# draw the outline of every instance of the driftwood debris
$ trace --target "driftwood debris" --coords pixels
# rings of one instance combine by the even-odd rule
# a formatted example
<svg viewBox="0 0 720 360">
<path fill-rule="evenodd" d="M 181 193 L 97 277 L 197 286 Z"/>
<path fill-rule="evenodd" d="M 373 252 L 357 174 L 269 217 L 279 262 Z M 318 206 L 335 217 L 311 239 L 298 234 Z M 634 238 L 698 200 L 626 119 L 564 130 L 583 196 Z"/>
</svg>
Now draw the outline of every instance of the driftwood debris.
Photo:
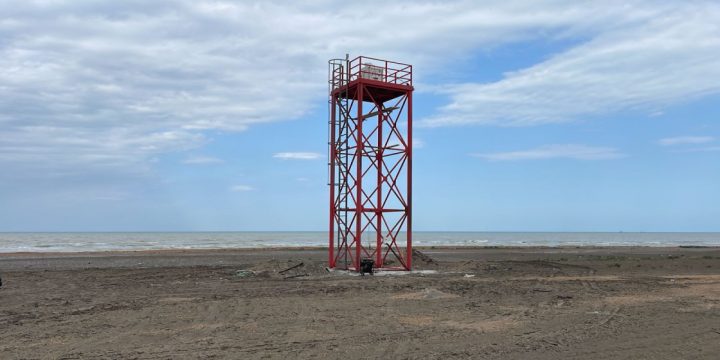
<svg viewBox="0 0 720 360">
<path fill-rule="evenodd" d="M 418 250 L 414 249 L 413 248 L 412 254 L 414 259 L 416 258 L 423 262 L 427 264 L 437 265 L 437 263 L 433 258 L 422 252 Z"/>
<path fill-rule="evenodd" d="M 293 275 L 282 278 L 285 279 L 289 279 L 296 278 L 300 277 L 309 276 L 309 274 L 295 274 L 297 275 Z"/>
<path fill-rule="evenodd" d="M 300 262 L 300 263 L 283 270 L 279 271 L 280 274 L 282 274 L 294 269 L 298 268 L 304 265 L 304 262 Z"/>
</svg>

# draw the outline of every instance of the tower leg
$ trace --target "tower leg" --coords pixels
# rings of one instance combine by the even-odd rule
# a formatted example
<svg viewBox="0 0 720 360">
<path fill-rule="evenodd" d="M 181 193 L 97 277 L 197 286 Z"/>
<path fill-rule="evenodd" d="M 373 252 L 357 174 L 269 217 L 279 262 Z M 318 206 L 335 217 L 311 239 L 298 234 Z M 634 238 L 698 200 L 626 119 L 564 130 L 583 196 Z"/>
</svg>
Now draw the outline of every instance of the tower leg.
<svg viewBox="0 0 720 360">
<path fill-rule="evenodd" d="M 412 131 L 413 126 L 412 117 L 412 92 L 407 92 L 407 132 L 408 136 L 407 141 L 407 206 L 405 210 L 407 218 L 407 226 L 406 230 L 407 244 L 407 248 L 406 269 L 411 271 L 412 265 L 412 153 L 413 147 L 412 140 L 413 142 Z"/>
<path fill-rule="evenodd" d="M 330 196 L 329 203 L 330 207 L 329 220 L 329 232 L 328 263 L 330 268 L 334 268 L 336 266 L 335 261 L 334 245 L 335 229 L 335 217 L 337 212 L 335 194 L 335 170 L 336 142 L 335 137 L 336 117 L 336 98 L 334 95 L 331 100 L 330 140 L 329 152 L 330 168 L 329 180 L 330 190 Z"/>
<path fill-rule="evenodd" d="M 359 270 L 362 248 L 362 228 L 363 206 L 362 195 L 363 197 L 362 186 L 362 173 L 363 175 L 362 160 L 364 147 L 363 124 L 363 96 L 364 86 L 359 83 L 357 93 L 356 141 L 356 177 L 355 184 L 356 188 L 355 209 L 355 254 L 354 254 L 356 270 Z"/>
<path fill-rule="evenodd" d="M 376 258 L 375 262 L 377 267 L 382 267 L 383 263 L 382 259 L 383 231 L 382 222 L 383 218 L 382 189 L 383 180 L 382 176 L 383 172 L 383 151 L 384 147 L 383 140 L 383 128 L 385 117 L 382 103 L 376 103 L 376 107 L 378 112 L 377 138 L 378 136 L 376 157 L 377 177 L 377 188 L 375 212 L 376 218 Z"/>
</svg>

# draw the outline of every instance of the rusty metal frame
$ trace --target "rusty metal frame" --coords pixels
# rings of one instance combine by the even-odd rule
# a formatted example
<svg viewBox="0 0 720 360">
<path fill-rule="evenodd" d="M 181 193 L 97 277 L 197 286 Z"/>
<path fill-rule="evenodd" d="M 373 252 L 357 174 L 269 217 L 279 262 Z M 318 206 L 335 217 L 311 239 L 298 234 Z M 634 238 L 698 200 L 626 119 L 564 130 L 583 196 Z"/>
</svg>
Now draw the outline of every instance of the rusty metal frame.
<svg viewBox="0 0 720 360">
<path fill-rule="evenodd" d="M 376 267 L 387 269 L 410 270 L 412 266 L 412 94 L 412 65 L 365 57 L 358 57 L 352 60 L 331 60 L 329 68 L 329 164 L 330 208 L 328 261 L 331 268 L 343 268 L 359 271 L 361 260 L 365 258 L 374 259 Z M 403 132 L 403 123 L 407 126 Z"/>
</svg>

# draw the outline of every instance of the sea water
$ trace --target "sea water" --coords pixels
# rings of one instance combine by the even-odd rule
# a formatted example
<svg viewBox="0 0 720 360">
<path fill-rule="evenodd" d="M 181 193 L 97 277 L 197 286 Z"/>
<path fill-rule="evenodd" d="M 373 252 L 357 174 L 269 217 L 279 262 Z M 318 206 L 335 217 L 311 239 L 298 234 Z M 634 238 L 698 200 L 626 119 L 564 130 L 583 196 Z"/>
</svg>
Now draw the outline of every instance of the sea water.
<svg viewBox="0 0 720 360">
<path fill-rule="evenodd" d="M 327 232 L 116 232 L 98 233 L 82 232 L 72 233 L 68 232 L 56 233 L 42 232 L 44 233 L 0 233 L 0 253 L 17 252 L 82 252 L 124 250 L 195 249 L 290 247 L 327 246 Z M 413 244 L 419 246 L 720 246 L 720 233 L 686 233 L 584 232 L 413 232 Z M 369 236 L 365 241 L 375 242 L 374 236 Z"/>
</svg>

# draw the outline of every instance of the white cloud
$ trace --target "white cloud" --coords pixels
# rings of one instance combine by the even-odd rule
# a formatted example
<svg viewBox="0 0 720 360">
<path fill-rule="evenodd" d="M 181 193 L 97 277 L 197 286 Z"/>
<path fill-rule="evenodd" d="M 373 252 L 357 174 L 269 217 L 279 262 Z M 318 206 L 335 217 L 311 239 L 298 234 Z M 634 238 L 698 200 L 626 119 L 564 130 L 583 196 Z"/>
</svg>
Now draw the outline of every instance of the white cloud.
<svg viewBox="0 0 720 360">
<path fill-rule="evenodd" d="M 183 163 L 188 164 L 196 165 L 213 164 L 217 164 L 225 162 L 221 159 L 215 157 L 205 156 L 190 156 L 183 160 Z"/>
<path fill-rule="evenodd" d="M 87 129 L 80 127 L 70 127 L 58 126 L 51 123 L 47 125 L 20 125 L 0 130 L 0 163 L 13 170 L 0 175 L 15 176 L 25 173 L 35 174 L 45 177 L 76 175 L 89 172 L 106 173 L 119 171 L 136 174 L 147 173 L 156 156 L 166 152 L 189 150 L 205 143 L 204 135 L 181 130 L 153 131 L 144 132 L 135 128 Z"/>
<path fill-rule="evenodd" d="M 244 192 L 251 191 L 255 190 L 254 187 L 247 185 L 235 185 L 230 187 L 230 191 L 235 192 Z"/>
<path fill-rule="evenodd" d="M 452 101 L 425 124 L 495 123 L 519 125 L 570 120 L 580 115 L 644 106 L 660 107 L 718 91 L 718 5 L 704 2 L 612 1 L 536 1 L 498 0 L 488 1 L 327 3 L 258 1 L 243 2 L 160 0 L 149 2 L 16 2 L 3 8 L 0 23 L 0 164 L 16 170 L 22 167 L 28 175 L 118 171 L 147 172 L 160 154 L 198 148 L 207 143 L 206 131 L 242 131 L 255 124 L 295 119 L 314 109 L 324 109 L 327 59 L 350 52 L 394 59 L 415 65 L 417 89 L 441 87 Z M 428 81 L 433 76 L 465 78 L 461 64 L 472 54 L 519 41 L 538 41 L 591 39 L 536 65 L 507 75 L 498 82 L 483 84 L 472 83 L 445 86 Z M 394 24 L 390 31 L 356 31 Z"/>
<path fill-rule="evenodd" d="M 687 153 L 708 152 L 719 152 L 720 150 L 720 146 L 707 146 L 705 147 L 701 147 L 685 148 L 672 150 L 671 152 L 678 153 Z"/>
<path fill-rule="evenodd" d="M 720 33 L 720 4 L 707 2 L 650 3 L 632 2 L 618 19 L 598 28 L 588 41 L 559 53 L 540 63 L 527 68 L 505 74 L 501 80 L 487 83 L 467 83 L 447 86 L 444 91 L 452 100 L 434 115 L 420 123 L 426 126 L 437 126 L 471 124 L 490 124 L 512 126 L 521 126 L 572 121 L 589 116 L 620 111 L 640 109 L 659 114 L 664 107 L 720 92 Z M 606 14 L 601 13 L 591 18 L 602 19 Z M 614 8 L 613 2 L 608 2 L 608 9 Z"/>
<path fill-rule="evenodd" d="M 412 147 L 415 149 L 423 148 L 425 146 L 425 142 L 421 139 L 414 137 L 412 141 Z"/>
<path fill-rule="evenodd" d="M 665 146 L 679 145 L 688 144 L 702 144 L 712 142 L 715 140 L 714 137 L 706 136 L 678 136 L 680 137 L 663 138 L 658 141 L 659 144 Z"/>
<path fill-rule="evenodd" d="M 324 155 L 319 153 L 309 152 L 281 152 L 273 155 L 274 159 L 275 158 L 286 160 L 313 160 L 322 158 Z"/>
<path fill-rule="evenodd" d="M 472 154 L 473 156 L 485 159 L 491 161 L 506 161 L 529 160 L 562 159 L 591 160 L 600 160 L 621 158 L 625 156 L 616 149 L 607 147 L 594 147 L 583 145 L 568 144 L 562 145 L 557 144 L 542 146 L 534 149 L 518 151 L 490 153 Z"/>
</svg>

